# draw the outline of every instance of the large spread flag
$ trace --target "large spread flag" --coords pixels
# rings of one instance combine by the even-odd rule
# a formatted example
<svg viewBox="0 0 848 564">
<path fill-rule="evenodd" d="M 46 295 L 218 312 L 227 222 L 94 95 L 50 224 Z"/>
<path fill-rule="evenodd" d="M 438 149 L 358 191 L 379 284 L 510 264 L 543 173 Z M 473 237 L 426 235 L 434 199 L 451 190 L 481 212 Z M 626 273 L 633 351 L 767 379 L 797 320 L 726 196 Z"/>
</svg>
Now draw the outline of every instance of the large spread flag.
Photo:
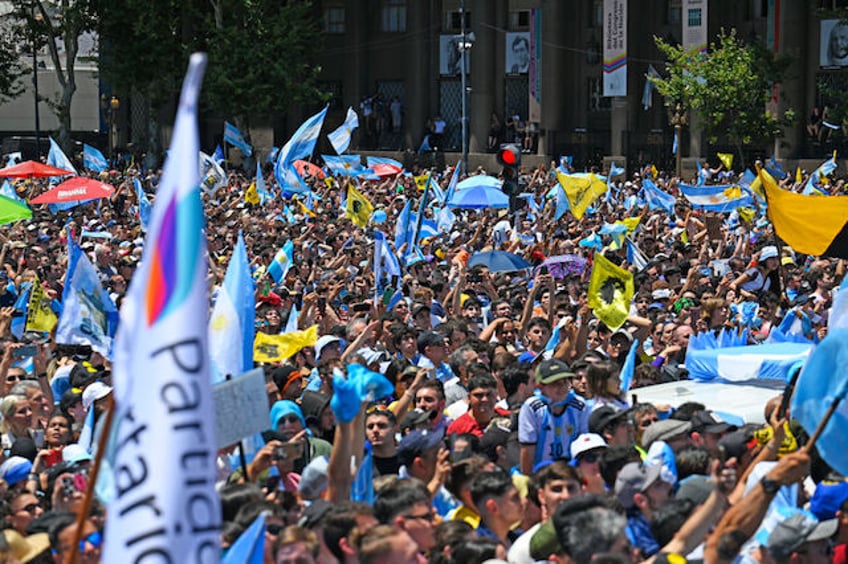
<svg viewBox="0 0 848 564">
<path fill-rule="evenodd" d="M 591 174 L 581 176 L 564 174 L 558 170 L 555 171 L 557 179 L 564 190 L 569 202 L 570 209 L 575 218 L 581 219 L 590 205 L 601 195 L 608 189 L 605 182 L 595 175 Z"/>
<path fill-rule="evenodd" d="M 64 170 L 72 171 L 75 176 L 78 172 L 64 153 L 59 145 L 50 137 L 50 148 L 47 159 L 47 164 Z M 50 184 L 57 184 L 61 181 L 61 177 L 50 177 Z"/>
<path fill-rule="evenodd" d="M 327 135 L 337 154 L 341 155 L 348 149 L 353 131 L 358 127 L 359 123 L 357 114 L 352 107 L 348 107 L 346 118 L 342 125 Z"/>
<path fill-rule="evenodd" d="M 72 237 L 68 239 L 69 262 L 62 299 L 63 308 L 59 319 L 55 341 L 60 344 L 89 345 L 94 350 L 107 357 L 111 356 L 112 344 L 118 324 L 118 311 L 109 294 L 102 286 L 97 270 L 86 255 L 75 242 Z"/>
<path fill-rule="evenodd" d="M 115 496 L 108 504 L 108 518 L 105 530 L 104 562 L 135 562 L 155 558 L 161 561 L 210 563 L 220 561 L 220 500 L 215 488 L 217 455 L 212 388 L 209 378 L 207 266 L 203 208 L 199 189 L 197 103 L 207 57 L 193 53 L 183 85 L 170 148 L 156 198 L 142 258 L 123 305 L 121 323 L 115 341 L 112 377 L 115 415 L 112 432 L 115 439 L 111 466 L 115 471 Z"/>
<path fill-rule="evenodd" d="M 324 109 L 307 119 L 295 132 L 289 140 L 278 153 L 274 171 L 275 177 L 280 188 L 291 192 L 304 191 L 303 180 L 294 168 L 294 161 L 307 158 L 311 156 L 318 139 L 323 122 L 329 106 L 327 105 Z"/>
<path fill-rule="evenodd" d="M 219 291 L 209 322 L 209 341 L 211 366 L 213 383 L 224 381 L 227 374 L 235 377 L 253 368 L 253 351 L 255 312 L 254 284 L 244 241 L 241 231 L 230 259 L 223 284 Z"/>
<path fill-rule="evenodd" d="M 252 146 L 247 143 L 239 129 L 236 126 L 226 121 L 224 123 L 224 142 L 237 147 L 245 156 L 250 157 L 253 151 Z"/>
<path fill-rule="evenodd" d="M 588 305 L 592 308 L 594 315 L 611 329 L 616 330 L 625 323 L 629 314 L 630 306 L 634 292 L 634 283 L 632 274 L 614 264 L 599 253 L 595 253 L 593 269 L 591 275 L 588 293 Z"/>
<path fill-rule="evenodd" d="M 84 143 L 83 150 L 84 166 L 89 170 L 96 172 L 102 172 L 108 169 L 108 162 L 102 152 L 96 148 Z"/>
<path fill-rule="evenodd" d="M 351 155 L 335 156 L 322 154 L 321 157 L 325 164 L 334 175 L 349 176 L 358 176 L 369 172 L 361 163 L 361 159 L 359 155 Z"/>
<path fill-rule="evenodd" d="M 278 285 L 286 276 L 293 263 L 294 251 L 294 243 L 289 239 L 277 253 L 266 271 L 274 280 Z"/>
<path fill-rule="evenodd" d="M 48 299 L 40 282 L 36 279 L 30 292 L 25 330 L 39 332 L 50 332 L 57 324 L 58 318 L 52 309 L 51 304 L 52 300 Z"/>
<path fill-rule="evenodd" d="M 667 213 L 672 214 L 674 209 L 675 198 L 659 189 L 653 181 L 644 177 L 642 183 L 643 193 L 646 202 L 650 210 L 659 209 L 664 209 Z"/>
<path fill-rule="evenodd" d="M 797 251 L 809 255 L 848 259 L 848 196 L 809 196 L 786 191 L 778 187 L 773 177 L 766 170 L 760 170 L 760 177 L 768 202 L 768 215 L 778 236 Z"/>
<path fill-rule="evenodd" d="M 316 344 L 318 337 L 318 326 L 314 325 L 306 330 L 286 333 L 278 335 L 270 335 L 260 332 L 256 333 L 254 343 L 253 356 L 254 362 L 269 363 L 277 363 L 289 358 L 305 347 L 310 347 Z"/>
<path fill-rule="evenodd" d="M 133 181 L 138 201 L 138 214 L 142 228 L 142 229 L 146 231 L 149 224 L 151 211 L 152 207 L 139 179 L 134 177 Z"/>
<path fill-rule="evenodd" d="M 364 229 L 367 225 L 374 208 L 370 201 L 351 184 L 349 183 L 347 193 L 347 204 L 345 210 L 346 216 L 355 224 L 359 227 Z"/>
<path fill-rule="evenodd" d="M 715 185 L 693 186 L 682 183 L 678 183 L 681 192 L 694 208 L 717 212 L 731 212 L 739 207 L 754 206 L 753 198 L 747 190 L 743 191 L 739 185 Z"/>
</svg>

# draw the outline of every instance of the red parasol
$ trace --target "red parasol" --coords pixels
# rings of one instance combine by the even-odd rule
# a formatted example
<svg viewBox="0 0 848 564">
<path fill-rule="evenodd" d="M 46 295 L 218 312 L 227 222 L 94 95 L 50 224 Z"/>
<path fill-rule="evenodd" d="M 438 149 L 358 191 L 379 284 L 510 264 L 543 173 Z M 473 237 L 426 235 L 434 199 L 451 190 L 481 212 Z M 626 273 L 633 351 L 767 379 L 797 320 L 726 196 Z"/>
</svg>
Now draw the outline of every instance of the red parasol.
<svg viewBox="0 0 848 564">
<path fill-rule="evenodd" d="M 304 177 L 308 175 L 317 177 L 319 179 L 324 179 L 326 175 L 321 168 L 314 164 L 304 160 L 295 160 L 293 164 L 298 173 Z"/>
<path fill-rule="evenodd" d="M 57 177 L 62 176 L 73 175 L 74 172 L 42 164 L 36 161 L 26 161 L 16 165 L 0 169 L 0 177 L 11 178 Z"/>
<path fill-rule="evenodd" d="M 30 204 L 51 204 L 86 201 L 104 198 L 111 196 L 115 190 L 111 185 L 104 183 L 92 178 L 78 176 L 70 179 L 62 183 L 50 190 L 31 200 Z"/>
</svg>

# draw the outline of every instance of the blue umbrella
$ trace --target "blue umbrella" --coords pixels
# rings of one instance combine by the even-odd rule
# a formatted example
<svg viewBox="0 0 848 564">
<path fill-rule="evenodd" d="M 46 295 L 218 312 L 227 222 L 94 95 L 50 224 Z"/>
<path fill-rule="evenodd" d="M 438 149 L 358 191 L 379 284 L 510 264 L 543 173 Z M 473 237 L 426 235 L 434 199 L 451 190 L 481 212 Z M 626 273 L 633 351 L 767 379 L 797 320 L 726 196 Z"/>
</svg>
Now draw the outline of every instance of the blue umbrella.
<svg viewBox="0 0 848 564">
<path fill-rule="evenodd" d="M 456 185 L 456 190 L 459 191 L 481 186 L 483 187 L 500 189 L 503 183 L 502 181 L 495 177 L 486 175 L 476 175 L 467 178 Z"/>
<path fill-rule="evenodd" d="M 466 209 L 509 208 L 509 197 L 498 188 L 482 186 L 481 185 L 461 190 L 457 190 L 447 203 L 449 207 Z"/>
<path fill-rule="evenodd" d="M 467 264 L 469 268 L 480 265 L 487 267 L 492 272 L 509 272 L 522 270 L 532 268 L 532 265 L 516 254 L 503 251 L 489 251 L 475 254 L 469 260 Z"/>
</svg>

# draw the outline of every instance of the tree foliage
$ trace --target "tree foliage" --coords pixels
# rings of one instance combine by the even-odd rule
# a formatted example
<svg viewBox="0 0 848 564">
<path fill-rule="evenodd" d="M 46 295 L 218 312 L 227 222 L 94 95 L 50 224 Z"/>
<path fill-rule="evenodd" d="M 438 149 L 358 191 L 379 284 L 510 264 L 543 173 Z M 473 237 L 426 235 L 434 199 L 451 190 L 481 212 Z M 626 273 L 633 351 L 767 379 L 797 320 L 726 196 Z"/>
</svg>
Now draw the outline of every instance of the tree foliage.
<svg viewBox="0 0 848 564">
<path fill-rule="evenodd" d="M 717 42 L 711 43 L 707 52 L 689 51 L 655 36 L 655 43 L 666 58 L 666 77 L 651 78 L 669 108 L 674 108 L 678 103 L 696 113 L 709 140 L 713 142 L 725 137 L 736 145 L 739 159 L 743 159 L 741 147 L 746 144 L 773 140 L 782 134 L 782 129 L 794 121 L 794 112 L 790 109 L 782 115 L 776 115 L 766 110 L 775 85 L 784 79 L 789 63 L 788 58 L 776 58 L 773 53 L 758 44 L 746 45 L 737 36 L 734 29 L 729 33 L 721 32 Z"/>
<path fill-rule="evenodd" d="M 15 37 L 15 24 L 7 18 L 0 26 L 0 102 L 17 97 L 25 90 L 20 78 L 29 70 L 22 64 L 20 52 L 24 50 L 17 48 L 19 44 Z"/>
</svg>

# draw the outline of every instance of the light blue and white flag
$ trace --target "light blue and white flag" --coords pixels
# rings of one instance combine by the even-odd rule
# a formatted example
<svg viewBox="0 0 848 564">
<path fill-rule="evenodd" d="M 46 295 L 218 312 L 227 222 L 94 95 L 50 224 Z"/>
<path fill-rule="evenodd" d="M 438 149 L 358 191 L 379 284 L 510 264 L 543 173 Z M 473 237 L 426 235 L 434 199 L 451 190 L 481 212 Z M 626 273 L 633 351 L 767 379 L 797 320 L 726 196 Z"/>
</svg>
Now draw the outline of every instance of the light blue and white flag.
<svg viewBox="0 0 848 564">
<path fill-rule="evenodd" d="M 327 135 L 327 136 L 338 155 L 342 155 L 348 148 L 351 140 L 352 132 L 359 126 L 358 116 L 352 107 L 348 107 L 346 118 L 342 125 Z"/>
<path fill-rule="evenodd" d="M 272 194 L 268 191 L 264 177 L 263 177 L 261 164 L 259 160 L 257 160 L 256 173 L 256 178 L 255 182 L 257 193 L 260 199 L 260 207 L 272 199 Z"/>
<path fill-rule="evenodd" d="M 50 137 L 50 148 L 47 159 L 47 164 L 61 169 L 70 171 L 75 176 L 77 173 L 76 169 L 57 143 Z M 57 184 L 61 181 L 61 177 L 50 177 L 50 184 Z"/>
<path fill-rule="evenodd" d="M 285 333 L 291 333 L 297 331 L 299 327 L 298 325 L 299 313 L 297 308 L 295 304 L 293 303 L 289 312 L 286 324 L 282 332 Z"/>
<path fill-rule="evenodd" d="M 236 540 L 229 548 L 224 556 L 221 560 L 221 564 L 263 564 L 265 554 L 266 532 L 266 514 L 262 511 L 253 522 Z"/>
<path fill-rule="evenodd" d="M 555 203 L 556 207 L 555 212 L 555 220 L 559 220 L 570 208 L 567 196 L 560 182 L 557 182 L 554 188 L 555 190 Z"/>
<path fill-rule="evenodd" d="M 0 189 L 0 194 L 8 198 L 20 203 L 26 204 L 25 200 L 20 197 L 8 179 L 4 179 L 3 185 Z"/>
<path fill-rule="evenodd" d="M 7 167 L 12 166 L 21 161 L 23 157 L 22 158 L 22 153 L 19 151 L 17 152 L 10 153 L 6 155 L 7 161 L 5 166 Z"/>
<path fill-rule="evenodd" d="M 358 176 L 369 172 L 361 163 L 361 157 L 358 155 L 344 155 L 340 156 L 324 155 L 320 155 L 326 165 L 334 175 L 349 176 Z"/>
<path fill-rule="evenodd" d="M 221 508 L 217 490 L 215 409 L 209 375 L 207 258 L 204 210 L 199 188 L 197 106 L 206 58 L 203 54 L 192 54 L 181 94 L 170 148 L 152 212 L 143 255 L 123 303 L 121 325 L 115 338 L 112 374 L 114 403 L 114 440 L 106 457 L 115 473 L 116 493 L 107 505 L 109 517 L 105 527 L 103 562 L 138 562 L 154 554 L 165 554 L 172 562 L 217 562 L 220 557 Z M 132 487 L 126 487 L 127 468 L 145 469 L 134 475 Z M 152 505 L 138 503 L 147 499 Z"/>
<path fill-rule="evenodd" d="M 268 154 L 266 158 L 266 162 L 273 163 L 275 162 L 280 150 L 280 148 L 272 146 L 270 149 Z"/>
<path fill-rule="evenodd" d="M 401 276 L 401 267 L 398 258 L 389 246 L 384 234 L 378 230 L 374 234 L 375 243 L 374 254 L 375 293 L 381 286 L 381 281 L 384 277 Z"/>
<path fill-rule="evenodd" d="M 275 169 L 275 176 L 281 176 L 276 172 L 276 168 L 284 169 L 289 165 L 293 164 L 295 160 L 301 159 L 305 159 L 311 156 L 318 139 L 329 105 L 328 104 L 325 108 L 305 121 L 295 132 L 289 140 L 278 153 L 277 162 Z"/>
<path fill-rule="evenodd" d="M 354 501 L 363 502 L 373 506 L 375 496 L 373 476 L 373 456 L 371 444 L 366 441 L 365 446 L 365 454 L 362 459 L 351 487 L 351 499 Z"/>
<path fill-rule="evenodd" d="M 632 240 L 628 236 L 626 239 L 626 250 L 627 262 L 634 266 L 639 271 L 643 270 L 647 265 L 649 261 L 644 254 Z"/>
<path fill-rule="evenodd" d="M 133 178 L 133 182 L 138 200 L 138 213 L 142 229 L 146 231 L 149 223 L 152 207 L 148 198 L 138 178 Z"/>
<path fill-rule="evenodd" d="M 632 385 L 634 375 L 636 356 L 640 342 L 638 338 L 634 338 L 621 369 L 620 374 L 620 391 L 624 393 L 628 393 Z"/>
<path fill-rule="evenodd" d="M 754 207 L 753 198 L 749 190 L 738 185 L 713 185 L 693 186 L 680 182 L 679 187 L 684 197 L 692 204 L 693 208 L 716 212 L 731 212 L 740 207 Z"/>
<path fill-rule="evenodd" d="M 293 263 L 294 243 L 289 239 L 277 253 L 268 267 L 267 272 L 274 280 L 278 285 L 283 280 L 291 267 Z"/>
<path fill-rule="evenodd" d="M 654 83 L 650 78 L 660 78 L 661 75 L 657 72 L 653 65 L 649 65 L 646 75 L 646 79 L 641 102 L 644 110 L 649 110 L 652 106 L 652 94 L 655 87 Z"/>
<path fill-rule="evenodd" d="M 646 202 L 650 210 L 659 209 L 665 210 L 667 213 L 672 214 L 674 209 L 675 199 L 673 196 L 664 192 L 651 180 L 647 178 L 643 178 L 642 182 L 643 194 Z"/>
<path fill-rule="evenodd" d="M 218 189 L 227 185 L 227 174 L 213 158 L 202 151 L 198 151 L 200 171 L 200 186 L 212 197 Z"/>
<path fill-rule="evenodd" d="M 246 157 L 250 157 L 253 151 L 252 146 L 246 142 L 240 130 L 234 125 L 226 121 L 224 123 L 224 142 L 237 147 Z"/>
<path fill-rule="evenodd" d="M 410 238 L 411 214 L 411 200 L 408 199 L 405 204 L 397 220 L 395 228 L 395 248 L 399 250 L 405 244 L 408 246 Z"/>
<path fill-rule="evenodd" d="M 372 168 L 379 165 L 386 165 L 398 168 L 402 171 L 404 169 L 403 164 L 398 161 L 397 160 L 385 157 L 367 156 L 366 159 L 367 167 Z"/>
<path fill-rule="evenodd" d="M 108 170 L 108 162 L 102 152 L 96 148 L 87 144 L 84 144 L 83 149 L 84 165 L 86 169 L 96 172 L 102 172 Z"/>
<path fill-rule="evenodd" d="M 676 156 L 679 149 L 678 142 L 678 134 L 676 130 L 675 130 L 673 138 L 672 154 Z"/>
<path fill-rule="evenodd" d="M 805 361 L 811 352 L 813 345 L 809 343 L 781 342 L 783 343 L 768 343 L 750 346 L 723 347 L 711 349 L 687 350 L 686 366 L 692 380 L 709 380 L 720 379 L 736 382 L 759 379 L 766 379 L 788 381 L 790 370 L 795 363 Z"/>
<path fill-rule="evenodd" d="M 232 253 L 222 286 L 218 292 L 217 297 L 209 322 L 209 338 L 212 384 L 223 382 L 228 374 L 235 377 L 248 371 L 253 367 L 253 349 L 255 330 L 255 289 L 243 236 L 241 231 Z"/>
<path fill-rule="evenodd" d="M 211 158 L 219 165 L 223 165 L 225 161 L 225 155 L 223 149 L 220 144 L 216 144 L 215 150 Z"/>
<path fill-rule="evenodd" d="M 62 299 L 63 309 L 57 325 L 55 341 L 60 344 L 89 345 L 94 350 L 107 357 L 111 357 L 113 339 L 117 329 L 119 318 L 118 311 L 109 294 L 102 286 L 97 270 L 86 255 L 70 236 L 68 242 L 69 263 Z"/>
</svg>

